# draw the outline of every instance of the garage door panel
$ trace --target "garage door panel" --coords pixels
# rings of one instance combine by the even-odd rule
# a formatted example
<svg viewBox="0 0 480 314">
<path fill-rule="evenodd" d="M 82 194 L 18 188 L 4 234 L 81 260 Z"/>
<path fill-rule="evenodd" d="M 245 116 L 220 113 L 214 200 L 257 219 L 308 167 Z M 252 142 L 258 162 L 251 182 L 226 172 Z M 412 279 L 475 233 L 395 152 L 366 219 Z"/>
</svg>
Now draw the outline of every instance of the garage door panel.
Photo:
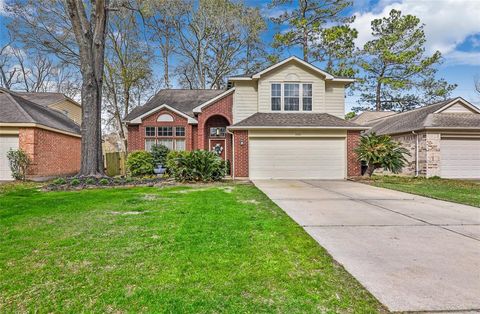
<svg viewBox="0 0 480 314">
<path fill-rule="evenodd" d="M 311 138 L 306 139 L 286 138 L 251 138 L 249 150 L 250 162 L 250 177 L 254 179 L 343 179 L 345 175 L 345 140 L 342 138 L 327 139 Z"/>
<path fill-rule="evenodd" d="M 441 152 L 441 176 L 445 178 L 480 178 L 480 139 L 462 139 L 452 138 L 450 139 L 442 139 L 440 148 Z"/>
<path fill-rule="evenodd" d="M 10 149 L 18 149 L 18 136 L 8 136 L 0 135 L 0 180 L 11 180 L 13 179 L 11 175 L 8 158 L 7 159 L 7 154 Z"/>
</svg>

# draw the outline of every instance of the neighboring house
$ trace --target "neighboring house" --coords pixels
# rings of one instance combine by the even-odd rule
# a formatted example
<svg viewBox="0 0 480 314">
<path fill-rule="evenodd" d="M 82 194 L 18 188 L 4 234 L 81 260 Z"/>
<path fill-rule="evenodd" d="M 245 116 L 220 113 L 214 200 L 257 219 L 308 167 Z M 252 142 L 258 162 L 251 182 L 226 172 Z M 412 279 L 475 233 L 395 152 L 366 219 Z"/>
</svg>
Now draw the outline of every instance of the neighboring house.
<svg viewBox="0 0 480 314">
<path fill-rule="evenodd" d="M 15 92 L 0 88 L 0 180 L 12 180 L 11 174 L 7 157 L 7 152 L 11 149 L 22 149 L 28 154 L 32 162 L 28 171 L 28 177 L 32 179 L 74 174 L 78 172 L 80 168 L 81 144 L 80 128 L 78 124 L 67 116 L 75 117 L 79 120 L 78 113 L 79 105 L 72 100 L 55 93 L 27 93 Z"/>
<path fill-rule="evenodd" d="M 396 112 L 392 111 L 365 111 L 360 114 L 349 120 L 349 121 L 362 125 L 367 125 L 371 124 L 377 120 L 385 118 L 394 114 L 396 114 Z"/>
<path fill-rule="evenodd" d="M 374 132 L 379 135 L 386 134 L 390 135 L 397 141 L 401 142 L 409 151 L 411 155 L 408 159 L 408 165 L 403 169 L 402 174 L 409 175 L 417 175 L 429 177 L 436 176 L 447 178 L 480 178 L 480 110 L 462 98 L 455 98 L 426 106 L 406 112 L 393 115 L 367 122 L 372 128 L 367 132 Z"/>
<path fill-rule="evenodd" d="M 162 90 L 143 106 L 135 108 L 125 119 L 128 129 L 128 151 L 149 150 L 154 144 L 162 144 L 174 150 L 192 150 L 196 149 L 217 150 L 221 157 L 230 161 L 234 178 L 263 179 L 277 178 L 282 179 L 296 178 L 311 179 L 343 179 L 347 177 L 360 175 L 360 165 L 353 150 L 358 144 L 361 131 L 368 128 L 345 120 L 345 87 L 354 80 L 335 77 L 296 57 L 291 57 L 257 73 L 229 78 L 227 90 Z"/>
</svg>

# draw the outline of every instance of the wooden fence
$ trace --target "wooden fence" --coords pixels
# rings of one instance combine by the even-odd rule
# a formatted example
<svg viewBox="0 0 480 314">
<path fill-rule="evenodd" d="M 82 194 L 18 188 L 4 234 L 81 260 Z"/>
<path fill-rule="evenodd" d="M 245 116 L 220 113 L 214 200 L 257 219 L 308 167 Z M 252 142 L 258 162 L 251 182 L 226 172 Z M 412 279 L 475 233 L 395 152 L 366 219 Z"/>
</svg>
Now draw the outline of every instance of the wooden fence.
<svg viewBox="0 0 480 314">
<path fill-rule="evenodd" d="M 104 155 L 105 161 L 104 159 L 106 169 L 106 173 L 108 176 L 125 175 L 126 173 L 125 157 L 125 153 L 123 152 L 114 152 L 112 153 L 105 153 Z"/>
</svg>

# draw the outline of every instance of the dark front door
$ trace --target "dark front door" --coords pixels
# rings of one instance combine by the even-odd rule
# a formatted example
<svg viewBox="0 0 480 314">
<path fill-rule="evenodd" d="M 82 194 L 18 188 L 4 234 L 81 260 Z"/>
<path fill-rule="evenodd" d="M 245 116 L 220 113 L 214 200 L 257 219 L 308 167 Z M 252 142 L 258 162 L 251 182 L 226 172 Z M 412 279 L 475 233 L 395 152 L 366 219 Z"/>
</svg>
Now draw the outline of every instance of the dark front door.
<svg viewBox="0 0 480 314">
<path fill-rule="evenodd" d="M 223 159 L 225 159 L 226 153 L 226 147 L 225 143 L 226 143 L 225 139 L 210 139 L 209 142 L 210 147 L 210 151 L 213 151 L 217 153 Z"/>
</svg>

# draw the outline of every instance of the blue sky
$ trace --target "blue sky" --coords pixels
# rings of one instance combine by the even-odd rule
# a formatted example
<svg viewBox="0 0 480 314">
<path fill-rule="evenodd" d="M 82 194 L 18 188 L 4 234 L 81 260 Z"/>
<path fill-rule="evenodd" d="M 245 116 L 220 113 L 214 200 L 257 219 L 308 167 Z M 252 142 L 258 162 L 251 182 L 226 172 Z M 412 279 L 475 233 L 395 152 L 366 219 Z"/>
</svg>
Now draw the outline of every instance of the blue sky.
<svg viewBox="0 0 480 314">
<path fill-rule="evenodd" d="M 405 13 L 417 15 L 425 25 L 425 31 L 427 39 L 426 50 L 430 53 L 438 49 L 444 55 L 444 62 L 439 68 L 439 76 L 444 78 L 451 83 L 459 84 L 452 96 L 461 96 L 480 107 L 480 95 L 474 92 L 474 80 L 476 76 L 480 77 L 480 0 L 354 0 L 354 6 L 347 12 L 356 16 L 356 20 L 353 25 L 359 32 L 357 43 L 360 46 L 370 39 L 370 23 L 372 19 L 386 16 L 393 7 Z M 259 7 L 266 18 L 278 15 L 280 11 L 276 9 L 268 9 L 269 0 L 244 0 L 247 5 Z M 0 0 L 0 44 L 6 37 L 5 25 L 6 17 L 2 13 L 5 0 Z M 269 21 L 268 29 L 263 35 L 265 42 L 270 42 L 273 35 L 279 28 Z M 346 100 L 347 110 L 356 104 L 356 96 L 348 96 Z M 285 53 L 285 57 L 292 55 L 301 56 L 299 49 L 292 49 Z"/>
<path fill-rule="evenodd" d="M 451 83 L 459 84 L 452 96 L 461 96 L 480 107 L 480 95 L 474 91 L 474 77 L 480 77 L 480 0 L 354 0 L 354 4 L 347 14 L 356 15 L 356 20 L 353 25 L 360 33 L 356 45 L 361 46 L 370 39 L 370 23 L 373 19 L 384 17 L 393 9 L 400 9 L 403 13 L 417 15 L 425 25 L 425 31 L 427 39 L 426 50 L 431 53 L 438 49 L 444 57 L 443 64 L 439 68 L 438 76 L 444 78 Z M 269 0 L 246 0 L 247 4 L 260 7 L 265 16 L 275 16 L 279 14 L 279 9 L 268 9 Z M 347 110 L 356 105 L 357 96 L 353 95 L 346 98 Z M 270 40 L 275 30 L 275 26 L 270 21 L 269 29 L 264 35 L 266 41 Z M 301 57 L 301 51 L 294 49 L 288 52 Z"/>
</svg>

